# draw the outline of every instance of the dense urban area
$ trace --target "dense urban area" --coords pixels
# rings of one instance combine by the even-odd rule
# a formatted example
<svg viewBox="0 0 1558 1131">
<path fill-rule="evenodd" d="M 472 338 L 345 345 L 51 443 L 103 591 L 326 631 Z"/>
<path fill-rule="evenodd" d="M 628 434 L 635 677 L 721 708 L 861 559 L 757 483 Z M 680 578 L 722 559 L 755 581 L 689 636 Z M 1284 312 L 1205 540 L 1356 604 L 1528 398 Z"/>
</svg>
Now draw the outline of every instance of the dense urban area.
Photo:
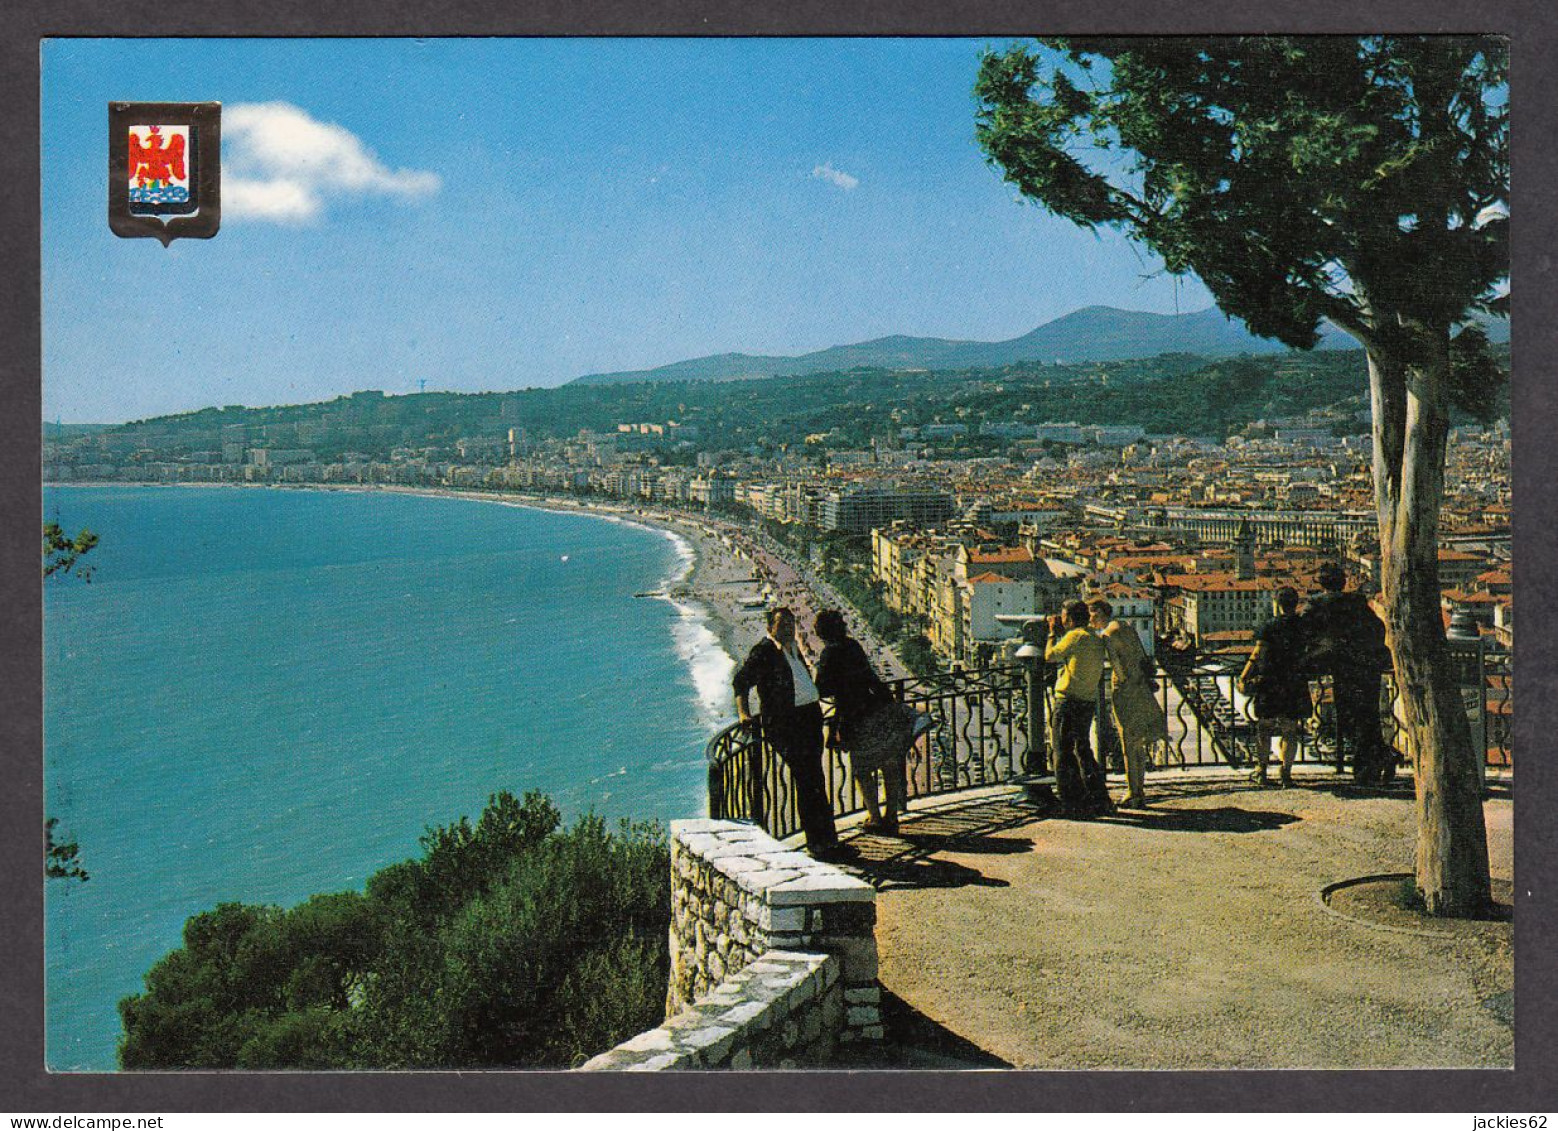
<svg viewBox="0 0 1558 1131">
<path fill-rule="evenodd" d="M 756 522 L 812 559 L 916 667 L 985 662 L 999 655 L 1019 631 L 996 617 L 1052 611 L 1069 594 L 1103 593 L 1149 645 L 1198 655 L 1247 653 L 1280 585 L 1312 593 L 1321 561 L 1338 557 L 1366 590 L 1376 581 L 1378 567 L 1363 357 L 1352 351 L 1213 360 L 1175 353 L 1141 360 L 948 372 L 875 369 L 743 381 L 589 384 L 485 394 L 363 392 L 322 404 L 268 408 L 226 407 L 110 427 L 52 426 L 46 430 L 45 481 L 433 487 L 579 497 L 719 513 Z M 1490 396 L 1483 421 L 1464 416 L 1452 432 L 1439 555 L 1445 623 L 1479 635 L 1494 653 L 1512 648 L 1509 426 L 1503 392 Z M 1490 688 L 1490 714 L 1508 717 L 1508 687 Z"/>
</svg>

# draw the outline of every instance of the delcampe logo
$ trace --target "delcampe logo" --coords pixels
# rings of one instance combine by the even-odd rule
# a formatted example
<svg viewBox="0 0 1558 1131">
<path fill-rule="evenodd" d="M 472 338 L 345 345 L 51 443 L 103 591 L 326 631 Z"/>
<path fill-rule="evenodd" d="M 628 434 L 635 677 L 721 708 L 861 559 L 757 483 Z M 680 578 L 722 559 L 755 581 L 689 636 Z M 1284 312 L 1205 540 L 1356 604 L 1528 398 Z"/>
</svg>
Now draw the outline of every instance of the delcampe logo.
<svg viewBox="0 0 1558 1131">
<path fill-rule="evenodd" d="M 166 246 L 176 237 L 209 238 L 215 235 L 220 225 L 220 103 L 140 103 L 116 102 L 109 104 L 109 221 L 111 230 L 120 237 L 156 237 Z"/>
</svg>

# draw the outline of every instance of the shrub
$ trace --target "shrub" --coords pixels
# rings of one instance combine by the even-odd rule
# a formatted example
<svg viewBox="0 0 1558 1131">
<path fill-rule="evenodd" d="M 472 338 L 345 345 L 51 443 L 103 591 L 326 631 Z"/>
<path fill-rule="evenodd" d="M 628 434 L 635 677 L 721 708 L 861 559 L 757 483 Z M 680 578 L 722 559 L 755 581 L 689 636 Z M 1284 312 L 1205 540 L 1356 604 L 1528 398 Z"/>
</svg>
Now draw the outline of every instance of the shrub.
<svg viewBox="0 0 1558 1131">
<path fill-rule="evenodd" d="M 387 867 L 370 878 L 365 891 L 318 895 L 290 910 L 227 903 L 188 921 L 182 947 L 159 961 L 146 976 L 146 990 L 119 1003 L 125 1030 L 119 1057 L 124 1068 L 378 1069 L 401 1068 L 568 1067 L 661 1020 L 668 969 L 669 858 L 661 828 L 623 823 L 614 833 L 598 817 L 586 816 L 564 831 L 556 808 L 538 792 L 518 800 L 503 792 L 494 796 L 474 827 L 466 820 L 428 831 L 421 857 Z"/>
</svg>

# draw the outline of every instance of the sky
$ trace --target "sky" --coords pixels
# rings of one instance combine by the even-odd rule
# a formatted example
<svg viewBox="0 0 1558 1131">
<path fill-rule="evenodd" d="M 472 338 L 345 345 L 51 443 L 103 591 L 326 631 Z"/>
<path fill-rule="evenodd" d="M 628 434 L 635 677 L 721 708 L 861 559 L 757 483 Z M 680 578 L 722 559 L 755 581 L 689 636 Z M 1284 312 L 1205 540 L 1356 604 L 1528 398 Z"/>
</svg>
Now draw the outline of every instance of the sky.
<svg viewBox="0 0 1558 1131">
<path fill-rule="evenodd" d="M 1212 299 L 1195 279 L 1173 280 L 1149 254 L 1112 233 L 1091 234 L 1016 198 L 975 144 L 973 84 L 982 50 L 999 44 L 981 39 L 608 39 L 54 40 L 42 45 L 44 412 L 48 421 L 112 423 L 220 405 L 302 404 L 365 389 L 485 391 L 556 385 L 588 373 L 647 368 L 718 352 L 793 354 L 894 334 L 985 340 L 1009 339 L 1093 303 L 1165 313 L 1203 310 Z M 119 239 L 107 228 L 107 103 L 118 101 L 220 101 L 223 105 L 222 228 L 212 240 Z"/>
</svg>

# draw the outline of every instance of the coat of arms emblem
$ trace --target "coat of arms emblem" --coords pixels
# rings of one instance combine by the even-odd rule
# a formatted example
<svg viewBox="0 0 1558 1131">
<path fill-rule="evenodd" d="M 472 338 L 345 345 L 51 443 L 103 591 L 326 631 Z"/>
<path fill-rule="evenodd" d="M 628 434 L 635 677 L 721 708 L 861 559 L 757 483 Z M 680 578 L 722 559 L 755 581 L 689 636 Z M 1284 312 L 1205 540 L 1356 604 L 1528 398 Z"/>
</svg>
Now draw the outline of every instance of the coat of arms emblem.
<svg viewBox="0 0 1558 1131">
<path fill-rule="evenodd" d="M 178 237 L 210 238 L 218 230 L 220 219 L 220 103 L 117 103 L 109 104 L 110 136 L 109 218 L 111 230 L 122 237 L 157 237 L 165 246 Z"/>
</svg>

